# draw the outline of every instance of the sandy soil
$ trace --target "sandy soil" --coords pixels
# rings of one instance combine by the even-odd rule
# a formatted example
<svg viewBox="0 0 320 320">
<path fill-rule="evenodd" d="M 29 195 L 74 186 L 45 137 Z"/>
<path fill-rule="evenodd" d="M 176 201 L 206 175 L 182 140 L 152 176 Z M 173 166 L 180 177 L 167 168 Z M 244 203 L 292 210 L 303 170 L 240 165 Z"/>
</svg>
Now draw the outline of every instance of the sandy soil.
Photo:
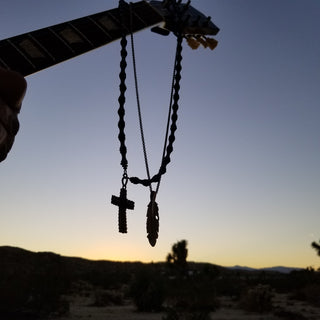
<svg viewBox="0 0 320 320">
<path fill-rule="evenodd" d="M 128 305 L 126 306 L 99 307 L 75 306 L 71 307 L 70 317 L 57 318 L 56 320 L 61 320 L 80 319 L 84 320 L 88 319 L 93 320 L 105 320 L 109 319 L 116 320 L 159 320 L 163 319 L 161 314 L 140 313 L 136 312 L 134 306 Z"/>
<path fill-rule="evenodd" d="M 98 307 L 90 306 L 90 298 L 80 297 L 71 297 L 70 314 L 68 317 L 63 317 L 52 319 L 53 320 L 69 320 L 73 319 L 90 320 L 106 320 L 110 319 L 115 320 L 161 320 L 165 313 L 145 313 L 137 312 L 134 306 L 129 303 L 123 306 L 118 306 Z M 221 301 L 221 308 L 211 314 L 211 320 L 284 320 L 282 319 L 293 320 L 289 317 L 280 317 L 276 316 L 272 313 L 268 314 L 263 314 L 249 313 L 239 309 L 237 307 L 230 299 L 222 298 Z M 298 301 L 288 300 L 286 295 L 277 294 L 273 299 L 274 303 L 275 311 L 280 310 L 302 315 L 305 319 L 312 320 L 320 320 L 320 309 L 308 305 Z"/>
<path fill-rule="evenodd" d="M 166 314 L 162 313 L 144 313 L 136 312 L 134 306 L 130 305 L 126 306 L 102 307 L 104 308 L 96 307 L 72 307 L 71 313 L 69 317 L 57 318 L 61 320 L 80 319 L 85 320 L 105 320 L 109 319 L 116 320 L 162 320 L 162 317 Z M 211 319 L 214 320 L 277 320 L 282 319 L 271 315 L 265 315 L 249 314 L 243 311 L 235 309 L 228 309 L 222 308 L 217 311 L 211 314 Z"/>
<path fill-rule="evenodd" d="M 288 299 L 288 295 L 286 294 L 276 294 L 274 297 L 273 301 L 273 305 L 276 311 L 277 310 L 282 310 L 293 313 L 302 315 L 304 317 L 309 320 L 319 320 L 320 318 L 320 308 L 315 307 L 311 305 L 301 301 Z M 287 318 L 287 320 L 292 320 L 289 318 Z"/>
</svg>

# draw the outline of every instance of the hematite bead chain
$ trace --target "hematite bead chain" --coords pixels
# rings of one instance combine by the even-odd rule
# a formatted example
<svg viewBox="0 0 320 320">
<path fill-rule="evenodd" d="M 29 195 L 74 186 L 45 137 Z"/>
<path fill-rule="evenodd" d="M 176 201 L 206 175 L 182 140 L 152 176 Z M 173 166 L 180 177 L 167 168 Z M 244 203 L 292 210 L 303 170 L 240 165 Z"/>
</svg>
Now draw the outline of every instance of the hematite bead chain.
<svg viewBox="0 0 320 320">
<path fill-rule="evenodd" d="M 121 70 L 119 75 L 120 81 L 120 95 L 118 99 L 119 105 L 118 113 L 119 117 L 118 127 L 119 131 L 118 137 L 120 144 L 120 153 L 122 157 L 121 161 L 121 165 L 126 171 L 128 166 L 128 161 L 126 157 L 127 149 L 125 143 L 125 138 L 126 138 L 124 130 L 125 126 L 125 119 L 124 121 L 125 111 L 124 107 L 125 101 L 125 93 L 127 88 L 125 83 L 126 77 L 126 70 L 127 64 L 126 62 L 127 52 L 126 48 L 127 44 L 126 36 L 123 34 L 121 41 L 121 59 L 120 66 Z"/>
</svg>

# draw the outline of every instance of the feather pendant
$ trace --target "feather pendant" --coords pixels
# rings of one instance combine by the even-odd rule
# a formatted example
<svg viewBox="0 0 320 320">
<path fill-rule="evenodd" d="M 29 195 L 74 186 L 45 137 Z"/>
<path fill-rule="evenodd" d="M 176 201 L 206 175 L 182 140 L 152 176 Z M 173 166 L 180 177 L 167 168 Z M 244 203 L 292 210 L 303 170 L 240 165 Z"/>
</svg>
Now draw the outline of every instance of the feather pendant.
<svg viewBox="0 0 320 320">
<path fill-rule="evenodd" d="M 147 218 L 147 223 L 146 227 L 147 231 L 147 235 L 149 242 L 152 247 L 154 247 L 158 238 L 159 226 L 159 210 L 158 205 L 155 201 L 155 194 L 153 191 L 151 194 L 151 199 L 149 205 L 148 203 Z"/>
</svg>

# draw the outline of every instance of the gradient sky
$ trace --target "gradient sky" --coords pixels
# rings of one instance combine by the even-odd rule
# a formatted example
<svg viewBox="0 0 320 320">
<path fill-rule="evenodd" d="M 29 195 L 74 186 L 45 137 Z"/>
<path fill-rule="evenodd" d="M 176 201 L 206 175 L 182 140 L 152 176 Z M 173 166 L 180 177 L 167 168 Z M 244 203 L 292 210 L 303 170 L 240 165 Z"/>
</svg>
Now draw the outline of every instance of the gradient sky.
<svg viewBox="0 0 320 320">
<path fill-rule="evenodd" d="M 313 0 L 193 0 L 191 4 L 211 18 L 222 29 L 217 37 L 219 44 L 215 51 L 201 48 L 194 52 L 184 44 L 182 84 L 177 136 L 167 174 L 163 178 L 158 197 L 160 212 L 160 236 L 155 248 L 150 247 L 145 233 L 145 216 L 149 199 L 148 188 L 128 185 L 128 197 L 136 202 L 136 210 L 128 212 L 128 235 L 119 234 L 117 230 L 117 208 L 110 203 L 111 194 L 119 194 L 122 172 L 120 162 L 117 121 L 120 49 L 119 41 L 28 77 L 28 89 L 20 116 L 21 127 L 12 151 L 0 167 L 0 245 L 18 246 L 33 251 L 53 251 L 60 254 L 94 259 L 163 261 L 175 242 L 185 238 L 188 242 L 189 260 L 215 263 L 226 266 L 237 264 L 258 267 L 281 265 L 299 267 L 320 267 L 320 259 L 309 243 L 320 240 L 320 37 L 320 1 Z M 175 46 L 175 36 L 162 37 L 145 30 L 135 35 L 137 63 L 147 147 L 152 173 L 157 172 L 161 159 Z M 117 0 L 0 0 L 0 39 L 116 7 Z M 145 173 L 133 86 L 132 65 L 129 61 L 127 104 L 127 135 L 129 175 L 145 177 Z"/>
</svg>

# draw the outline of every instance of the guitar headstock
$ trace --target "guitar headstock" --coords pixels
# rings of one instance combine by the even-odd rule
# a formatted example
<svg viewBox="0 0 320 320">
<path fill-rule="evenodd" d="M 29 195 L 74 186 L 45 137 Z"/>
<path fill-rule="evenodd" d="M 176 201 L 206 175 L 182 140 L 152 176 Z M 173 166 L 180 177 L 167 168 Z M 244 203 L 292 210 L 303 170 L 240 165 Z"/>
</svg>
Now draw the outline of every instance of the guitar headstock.
<svg viewBox="0 0 320 320">
<path fill-rule="evenodd" d="M 206 48 L 208 47 L 213 50 L 217 45 L 217 41 L 212 38 L 208 38 L 208 35 L 215 35 L 219 32 L 219 28 L 211 21 L 211 17 L 205 15 L 190 5 L 191 0 L 186 3 L 182 3 L 182 0 L 164 0 L 162 1 L 151 1 L 148 3 L 163 16 L 165 21 L 163 25 L 152 28 L 153 31 L 162 35 L 167 35 L 171 32 L 175 33 L 181 33 L 186 38 L 188 43 L 192 49 L 198 48 L 200 44 Z"/>
</svg>

